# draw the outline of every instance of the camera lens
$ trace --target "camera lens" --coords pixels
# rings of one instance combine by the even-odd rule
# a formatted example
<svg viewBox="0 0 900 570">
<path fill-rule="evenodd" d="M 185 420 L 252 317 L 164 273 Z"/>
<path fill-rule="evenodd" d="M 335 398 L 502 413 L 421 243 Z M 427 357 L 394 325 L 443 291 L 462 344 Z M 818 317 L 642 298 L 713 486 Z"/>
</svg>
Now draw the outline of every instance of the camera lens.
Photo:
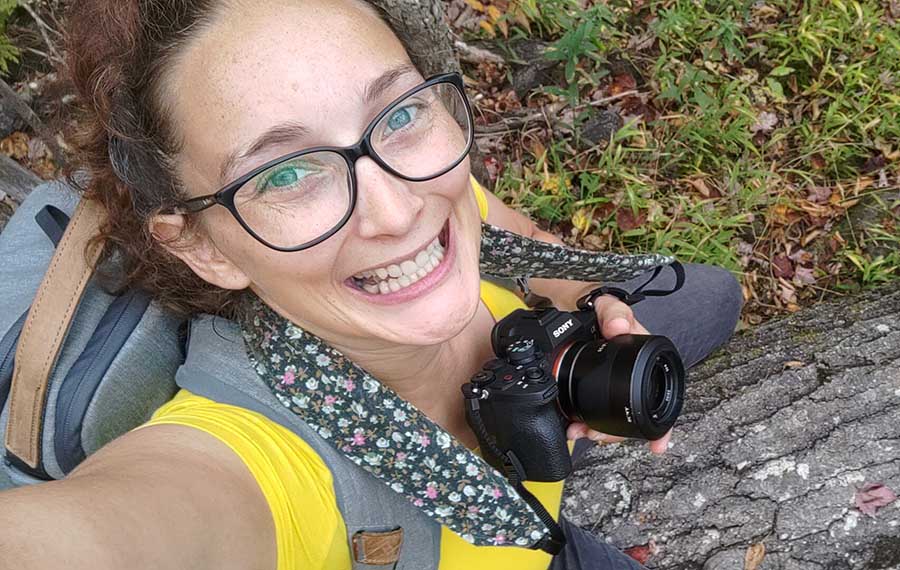
<svg viewBox="0 0 900 570">
<path fill-rule="evenodd" d="M 665 403 L 664 395 L 665 395 L 667 375 L 658 360 L 653 364 L 649 383 L 648 384 L 648 407 L 655 413 L 661 410 Z"/>
<path fill-rule="evenodd" d="M 654 440 L 665 434 L 674 424 L 682 408 L 685 382 L 685 371 L 679 355 L 669 339 L 661 336 L 645 335 L 621 335 L 607 341 L 577 341 L 561 349 L 555 354 L 553 371 L 558 383 L 560 392 L 560 406 L 569 419 L 586 422 L 592 429 L 613 435 Z"/>
</svg>

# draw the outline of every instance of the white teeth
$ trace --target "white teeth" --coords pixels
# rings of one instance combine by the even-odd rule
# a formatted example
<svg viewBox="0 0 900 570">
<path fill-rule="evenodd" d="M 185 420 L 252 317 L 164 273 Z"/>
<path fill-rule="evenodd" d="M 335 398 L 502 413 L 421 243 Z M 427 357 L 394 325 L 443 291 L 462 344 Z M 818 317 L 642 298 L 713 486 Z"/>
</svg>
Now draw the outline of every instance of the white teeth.
<svg viewBox="0 0 900 570">
<path fill-rule="evenodd" d="M 415 262 L 409 261 L 405 261 L 401 263 L 400 268 L 404 275 L 411 275 L 415 273 L 420 267 Z"/>
<path fill-rule="evenodd" d="M 385 294 L 396 292 L 413 284 L 424 278 L 438 266 L 445 257 L 445 249 L 436 237 L 426 248 L 416 254 L 414 259 L 406 260 L 401 263 L 364 271 L 354 276 L 359 281 L 358 285 L 367 292 L 371 294 Z M 368 280 L 378 282 L 364 282 Z"/>
</svg>

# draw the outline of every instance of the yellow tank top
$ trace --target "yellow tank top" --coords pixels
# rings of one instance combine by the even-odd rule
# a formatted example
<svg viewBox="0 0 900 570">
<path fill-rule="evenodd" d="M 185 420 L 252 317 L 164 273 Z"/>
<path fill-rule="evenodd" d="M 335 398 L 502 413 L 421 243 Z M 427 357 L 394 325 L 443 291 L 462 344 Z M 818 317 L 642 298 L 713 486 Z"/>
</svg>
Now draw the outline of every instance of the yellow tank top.
<svg viewBox="0 0 900 570">
<path fill-rule="evenodd" d="M 182 390 L 172 400 L 157 410 L 152 419 L 145 425 L 173 424 L 191 427 L 212 435 L 227 445 L 243 460 L 259 485 L 272 513 L 276 534 L 278 570 L 342 570 L 351 568 L 351 559 L 344 522 L 337 506 L 331 473 L 321 458 L 305 441 L 288 429 L 257 413 L 239 407 L 218 403 Z M 515 568 L 519 570 L 545 570 L 551 559 L 546 553 L 514 547 L 476 547 L 466 542 L 447 528 L 442 527 L 439 570 L 494 570 L 498 568 Z M 525 307 L 519 298 L 505 289 L 484 281 L 481 285 L 481 298 L 495 319 L 500 319 L 514 310 Z M 550 512 L 558 516 L 564 483 L 529 483 L 525 485 Z M 473 189 L 483 220 L 487 215 L 487 203 L 483 191 L 473 179 Z"/>
</svg>

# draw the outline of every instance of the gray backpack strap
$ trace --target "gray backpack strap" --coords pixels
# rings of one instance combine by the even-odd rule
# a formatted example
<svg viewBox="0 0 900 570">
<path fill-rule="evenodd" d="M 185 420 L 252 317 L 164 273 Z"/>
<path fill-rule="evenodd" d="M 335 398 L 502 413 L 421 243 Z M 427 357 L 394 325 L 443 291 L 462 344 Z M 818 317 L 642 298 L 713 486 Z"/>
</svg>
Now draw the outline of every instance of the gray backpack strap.
<svg viewBox="0 0 900 570">
<path fill-rule="evenodd" d="M 239 326 L 232 321 L 205 315 L 194 319 L 191 324 L 186 363 L 176 373 L 176 381 L 179 386 L 197 395 L 257 412 L 293 431 L 315 450 L 332 472 L 337 503 L 347 530 L 354 570 L 372 570 L 382 568 L 418 570 L 437 569 L 439 560 L 441 528 L 400 495 L 349 460 L 282 404 L 258 376 L 249 361 Z M 399 545 L 399 560 L 394 564 L 394 556 L 378 556 Z"/>
</svg>

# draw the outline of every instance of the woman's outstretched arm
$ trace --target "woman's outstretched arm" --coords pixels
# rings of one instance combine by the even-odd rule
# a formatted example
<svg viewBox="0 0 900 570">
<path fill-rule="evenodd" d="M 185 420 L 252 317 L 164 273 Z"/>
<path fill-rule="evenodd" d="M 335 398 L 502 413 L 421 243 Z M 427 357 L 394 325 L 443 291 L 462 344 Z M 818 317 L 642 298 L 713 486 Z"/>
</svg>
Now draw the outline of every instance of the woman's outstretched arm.
<svg viewBox="0 0 900 570">
<path fill-rule="evenodd" d="M 68 479 L 0 493 L 0 569 L 24 570 L 58 568 L 94 570 L 167 568 L 172 569 L 250 569 L 273 570 L 277 567 L 274 525 L 265 498 L 245 464 L 224 443 L 198 430 L 180 426 L 152 426 L 126 434 L 87 459 Z"/>
</svg>

